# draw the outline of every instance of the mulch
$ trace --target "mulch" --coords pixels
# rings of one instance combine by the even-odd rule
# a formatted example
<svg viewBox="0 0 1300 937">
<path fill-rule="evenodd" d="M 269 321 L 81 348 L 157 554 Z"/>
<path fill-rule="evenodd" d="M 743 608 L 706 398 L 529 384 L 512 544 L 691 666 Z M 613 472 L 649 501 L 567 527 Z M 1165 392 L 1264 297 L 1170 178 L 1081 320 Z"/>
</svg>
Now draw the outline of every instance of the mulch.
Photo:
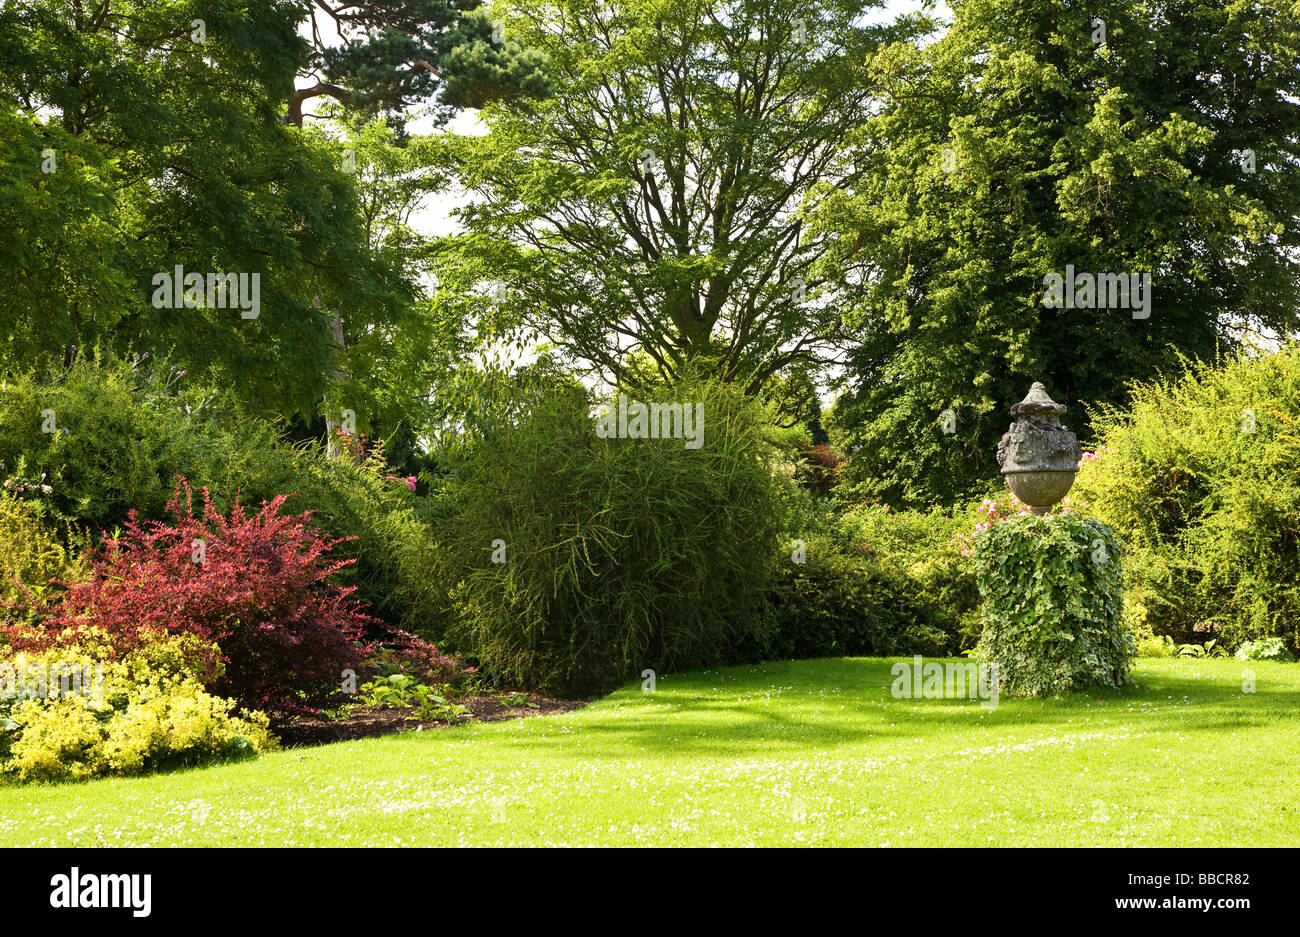
<svg viewBox="0 0 1300 937">
<path fill-rule="evenodd" d="M 420 722 L 409 718 L 414 710 L 409 708 L 360 709 L 350 713 L 346 719 L 333 721 L 321 716 L 296 716 L 273 725 L 272 729 L 285 747 L 310 746 L 403 732 L 439 730 L 449 727 L 443 723 Z M 559 714 L 574 711 L 587 705 L 589 701 L 557 699 L 531 694 L 520 694 L 537 704 L 537 708 L 526 706 L 510 708 L 503 705 L 498 695 L 457 699 L 453 701 L 469 709 L 473 717 L 459 722 L 489 722 Z"/>
</svg>

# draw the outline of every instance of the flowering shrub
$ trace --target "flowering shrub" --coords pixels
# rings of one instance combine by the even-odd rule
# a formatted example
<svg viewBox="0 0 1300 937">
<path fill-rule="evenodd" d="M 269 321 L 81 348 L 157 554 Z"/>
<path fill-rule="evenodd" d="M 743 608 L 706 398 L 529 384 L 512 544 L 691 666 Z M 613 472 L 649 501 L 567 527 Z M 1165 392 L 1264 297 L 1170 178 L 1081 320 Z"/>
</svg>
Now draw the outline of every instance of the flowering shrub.
<svg viewBox="0 0 1300 937">
<path fill-rule="evenodd" d="M 1084 466 L 1101 460 L 1105 454 L 1109 453 L 1110 449 L 1105 446 L 1099 446 L 1095 450 L 1084 452 L 1079 464 L 1079 468 L 1083 468 Z"/>
<path fill-rule="evenodd" d="M 122 536 L 108 539 L 91 557 L 92 578 L 71 587 L 41 629 L 13 629 L 15 648 L 102 642 L 109 659 L 120 659 L 169 635 L 192 634 L 205 644 L 192 664 L 210 690 L 233 697 L 245 708 L 282 712 L 307 709 L 338 688 L 342 670 L 359 664 L 358 638 L 371 621 L 347 589 L 330 582 L 330 577 L 350 561 L 328 561 L 331 546 L 309 522 L 308 515 L 280 515 L 284 495 L 265 503 L 258 513 L 249 517 L 236 501 L 227 518 L 216 510 L 204 488 L 202 515 L 195 515 L 190 487 L 181 480 L 167 506 L 175 523 L 140 523 L 132 515 Z"/>
<path fill-rule="evenodd" d="M 1004 500 L 984 499 L 975 510 L 980 518 L 969 533 L 960 535 L 954 540 L 963 556 L 970 556 L 975 546 L 977 536 L 985 531 L 992 529 L 995 525 L 1013 518 L 1033 516 L 1030 506 L 1020 501 L 1015 495 L 1008 492 Z M 1062 515 L 1071 513 L 1075 506 L 1067 496 L 1050 510 L 1049 515 Z"/>
</svg>

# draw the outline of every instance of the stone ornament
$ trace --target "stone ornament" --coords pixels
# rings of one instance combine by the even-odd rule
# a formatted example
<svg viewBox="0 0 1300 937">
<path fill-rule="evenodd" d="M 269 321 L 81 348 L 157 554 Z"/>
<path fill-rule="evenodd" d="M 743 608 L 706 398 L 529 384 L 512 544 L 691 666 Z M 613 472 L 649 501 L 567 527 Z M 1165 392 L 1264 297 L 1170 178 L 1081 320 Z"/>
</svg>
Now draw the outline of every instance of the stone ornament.
<svg viewBox="0 0 1300 937">
<path fill-rule="evenodd" d="M 1026 397 L 1010 409 L 1016 419 L 998 443 L 997 456 L 1002 473 L 1011 492 L 1036 515 L 1044 515 L 1069 492 L 1076 475 L 1082 451 L 1075 435 L 1060 423 L 1060 417 L 1068 408 L 1053 401 L 1047 394 L 1043 384 L 1035 381 Z"/>
</svg>

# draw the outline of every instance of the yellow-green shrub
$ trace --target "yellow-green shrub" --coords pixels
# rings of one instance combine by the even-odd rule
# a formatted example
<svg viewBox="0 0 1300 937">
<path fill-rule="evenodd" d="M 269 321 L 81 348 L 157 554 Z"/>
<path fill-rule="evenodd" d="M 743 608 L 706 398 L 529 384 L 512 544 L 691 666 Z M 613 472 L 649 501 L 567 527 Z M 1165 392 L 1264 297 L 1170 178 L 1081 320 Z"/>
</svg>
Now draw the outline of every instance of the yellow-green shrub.
<svg viewBox="0 0 1300 937">
<path fill-rule="evenodd" d="M 1104 409 L 1092 420 L 1101 440 L 1098 457 L 1086 457 L 1071 495 L 1118 532 L 1128 551 L 1126 604 L 1145 611 L 1145 624 L 1159 635 L 1194 644 L 1215 637 L 1233 649 L 1246 640 L 1281 637 L 1293 648 L 1300 647 L 1300 405 L 1300 346 L 1292 344 L 1271 355 L 1231 361 L 1219 368 L 1197 365 L 1181 380 L 1134 387 L 1132 404 L 1127 410 Z"/>
<path fill-rule="evenodd" d="M 50 512 L 37 501 L 22 500 L 5 492 L 0 494 L 0 621 L 7 617 L 24 617 L 19 608 L 11 608 L 12 603 L 22 605 L 29 600 L 29 595 L 39 595 L 47 589 L 51 580 L 79 578 L 82 574 L 80 561 L 68 551 L 57 536 L 48 518 Z"/>
<path fill-rule="evenodd" d="M 19 669 L 64 664 L 78 667 L 103 665 L 102 694 L 84 685 L 82 693 L 62 697 L 53 689 L 43 698 L 0 698 L 0 770 L 20 780 L 75 780 L 104 775 L 130 775 L 161 767 L 196 764 L 213 760 L 248 757 L 275 747 L 266 716 L 260 713 L 233 715 L 234 701 L 208 695 L 196 678 L 184 670 L 185 650 L 164 643 L 121 662 L 96 660 L 94 652 L 62 650 L 41 655 L 30 655 L 19 661 Z"/>
</svg>

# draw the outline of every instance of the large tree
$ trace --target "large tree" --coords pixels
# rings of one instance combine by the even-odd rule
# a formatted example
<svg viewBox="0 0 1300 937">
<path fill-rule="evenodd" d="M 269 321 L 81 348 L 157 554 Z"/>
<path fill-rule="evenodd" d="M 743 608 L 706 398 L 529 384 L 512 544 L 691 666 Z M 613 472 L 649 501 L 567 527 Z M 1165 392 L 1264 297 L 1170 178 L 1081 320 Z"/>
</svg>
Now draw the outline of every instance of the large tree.
<svg viewBox="0 0 1300 937">
<path fill-rule="evenodd" d="M 1062 0 L 957 0 L 954 25 L 942 40 L 924 49 L 898 45 L 874 65 L 888 92 L 888 105 L 857 140 L 867 171 L 851 192 L 832 193 L 818 205 L 817 230 L 836 235 L 821 273 L 863 286 L 847 315 L 857 341 L 833 420 L 837 440 L 853 452 L 849 477 L 870 494 L 895 503 L 932 503 L 970 495 L 997 476 L 993 451 L 1009 420 L 1007 410 L 1039 379 L 1056 399 L 1074 406 L 1069 424 L 1087 436 L 1087 416 L 1079 403 L 1122 403 L 1125 381 L 1178 370 L 1180 353 L 1209 358 L 1237 342 L 1243 325 L 1282 335 L 1296 331 L 1300 262 L 1300 4 L 1187 0 L 1115 0 L 1082 6 Z M 1151 274 L 1150 313 L 1117 308 L 1053 308 L 1046 276 L 1075 272 Z"/>
<path fill-rule="evenodd" d="M 421 2 L 332 5 L 331 14 L 345 20 L 343 45 L 324 54 L 301 34 L 314 7 L 300 0 L 52 0 L 0 6 L 0 220 L 14 237 L 0 251 L 1 272 L 12 285 L 0 298 L 0 368 L 19 369 L 99 345 L 168 355 L 193 378 L 233 387 L 262 411 L 290 418 L 312 418 L 328 391 L 363 422 L 382 417 L 391 425 L 408 399 L 418 398 L 439 329 L 423 299 L 415 263 L 380 233 L 385 219 L 373 215 L 357 144 L 284 124 L 297 77 L 326 66 L 361 113 L 390 113 L 439 89 L 429 81 L 405 82 L 387 66 L 413 47 L 399 35 L 426 40 L 461 29 L 460 6 Z M 260 297 L 256 318 L 207 299 L 156 307 L 154 277 L 179 267 L 186 273 L 258 276 Z M 465 39 L 442 50 L 439 67 L 460 76 L 460 99 L 493 98 L 511 76 L 500 67 L 519 50 L 484 53 L 484 43 Z"/>
<path fill-rule="evenodd" d="M 435 99 L 438 118 L 445 118 L 458 107 L 479 107 L 487 102 L 519 91 L 542 95 L 546 89 L 544 59 L 537 50 L 522 47 L 481 10 L 481 0 L 311 0 L 307 4 L 313 48 L 300 74 L 306 81 L 293 91 L 284 120 L 302 127 L 304 102 L 324 94 L 347 103 L 366 116 L 384 115 L 400 126 L 410 106 Z"/>
<path fill-rule="evenodd" d="M 0 300 L 0 323 L 5 333 L 24 337 L 3 364 L 16 369 L 96 345 L 169 355 L 194 377 L 233 387 L 257 407 L 287 416 L 319 409 L 324 373 L 333 357 L 327 316 L 313 301 L 316 296 L 356 312 L 359 329 L 401 315 L 413 292 L 400 271 L 365 252 L 352 180 L 340 165 L 337 148 L 283 126 L 279 117 L 307 48 L 296 29 L 305 13 L 298 2 L 279 0 L 251 5 L 232 0 L 55 1 L 0 8 L 0 103 L 10 124 L 24 128 L 20 148 L 8 154 L 4 203 L 12 207 L 17 238 L 28 251 L 4 272 L 30 288 Z M 213 302 L 155 305 L 155 277 L 179 267 L 186 273 L 233 273 L 260 278 L 257 317 Z M 76 218 L 87 197 L 64 198 L 89 189 L 91 181 L 108 197 L 93 201 L 93 214 Z M 61 219 L 65 237 L 50 238 L 51 218 Z M 83 266 L 78 258 L 99 253 L 105 264 Z"/>
<path fill-rule="evenodd" d="M 846 190 L 855 186 L 860 170 L 843 147 L 847 136 L 866 116 L 875 86 L 867 67 L 885 40 L 915 33 L 916 21 L 876 28 L 862 22 L 870 3 L 806 0 L 518 0 L 505 17 L 506 33 L 547 55 L 552 94 L 544 99 L 515 98 L 490 104 L 482 111 L 488 134 L 451 138 L 444 162 L 474 201 L 459 213 L 467 231 L 441 244 L 435 264 L 444 296 L 473 307 L 487 330 L 524 326 L 558 346 L 570 361 L 618 380 L 644 361 L 669 378 L 691 359 L 706 359 L 717 375 L 755 390 L 778 373 L 831 361 L 839 329 L 840 284 L 814 272 L 826 241 L 810 232 L 801 212 L 817 187 Z"/>
</svg>

